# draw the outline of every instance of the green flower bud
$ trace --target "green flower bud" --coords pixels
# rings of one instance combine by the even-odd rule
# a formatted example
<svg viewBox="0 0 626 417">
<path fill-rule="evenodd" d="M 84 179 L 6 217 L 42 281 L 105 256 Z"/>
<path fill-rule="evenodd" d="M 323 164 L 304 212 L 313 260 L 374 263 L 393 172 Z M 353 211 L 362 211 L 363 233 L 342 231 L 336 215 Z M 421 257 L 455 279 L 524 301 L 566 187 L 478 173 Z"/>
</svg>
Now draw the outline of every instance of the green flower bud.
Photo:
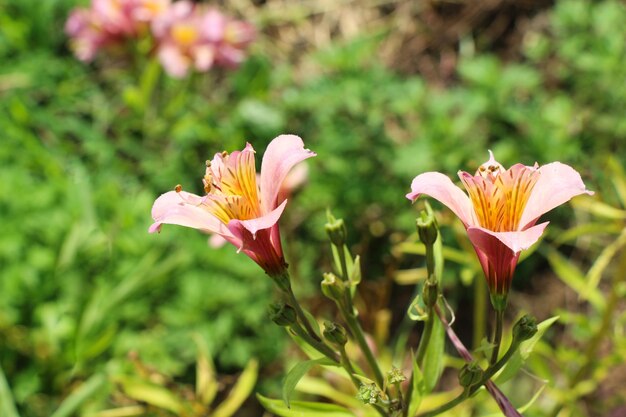
<svg viewBox="0 0 626 417">
<path fill-rule="evenodd" d="M 381 398 L 381 391 L 376 385 L 372 383 L 373 384 L 363 384 L 361 385 L 357 394 L 357 399 L 361 400 L 364 404 L 368 404 L 372 405 L 377 403 Z"/>
<path fill-rule="evenodd" d="M 269 316 L 271 320 L 275 323 L 280 326 L 289 326 L 297 322 L 297 313 L 293 307 L 283 302 L 277 302 L 269 305 Z"/>
<path fill-rule="evenodd" d="M 338 278 L 335 274 L 331 273 L 324 273 L 323 275 L 324 279 L 321 283 L 321 289 L 323 294 L 330 299 L 336 301 L 342 301 L 346 289 L 343 281 Z"/>
<path fill-rule="evenodd" d="M 398 369 L 399 368 L 393 367 L 392 368 L 387 374 L 387 380 L 390 385 L 398 384 L 407 380 L 406 376 Z"/>
<path fill-rule="evenodd" d="M 439 294 L 438 283 L 435 281 L 431 281 L 429 280 L 424 283 L 423 291 L 422 289 L 422 295 L 424 302 L 427 307 L 431 308 L 435 306 L 437 302 Z"/>
<path fill-rule="evenodd" d="M 331 242 L 341 250 L 346 242 L 347 230 L 343 219 L 335 219 L 330 212 L 327 212 L 327 217 L 328 221 L 325 225 L 325 230 L 328 235 Z"/>
<path fill-rule="evenodd" d="M 345 329 L 340 325 L 336 323 L 328 321 L 325 321 L 324 324 L 323 337 L 331 343 L 338 346 L 344 346 L 347 342 L 347 337 Z"/>
<path fill-rule="evenodd" d="M 536 319 L 529 315 L 524 315 L 514 324 L 513 329 L 513 335 L 514 339 L 518 344 L 533 337 L 538 331 Z"/>
<path fill-rule="evenodd" d="M 438 233 L 438 226 L 433 214 L 422 210 L 419 217 L 416 220 L 417 231 L 421 241 L 426 245 L 433 245 L 437 239 Z"/>
<path fill-rule="evenodd" d="M 463 366 L 459 372 L 459 381 L 460 385 L 466 388 L 472 387 L 477 384 L 482 380 L 484 373 L 483 369 L 475 363 L 472 362 Z"/>
</svg>

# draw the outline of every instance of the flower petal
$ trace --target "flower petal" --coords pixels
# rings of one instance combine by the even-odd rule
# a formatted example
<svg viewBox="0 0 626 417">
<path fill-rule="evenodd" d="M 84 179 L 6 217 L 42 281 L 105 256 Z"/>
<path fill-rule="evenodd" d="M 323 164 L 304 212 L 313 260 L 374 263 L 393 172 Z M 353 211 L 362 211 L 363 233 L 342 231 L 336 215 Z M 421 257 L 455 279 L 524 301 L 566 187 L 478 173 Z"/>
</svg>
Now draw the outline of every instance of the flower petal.
<svg viewBox="0 0 626 417">
<path fill-rule="evenodd" d="M 252 235 L 253 239 L 259 230 L 268 229 L 276 225 L 286 206 L 287 200 L 284 200 L 279 206 L 262 217 L 246 220 L 241 220 L 233 219 L 228 224 L 228 229 L 236 236 L 240 238 L 243 236 L 241 228 L 246 229 Z"/>
<path fill-rule="evenodd" d="M 291 168 L 298 163 L 310 157 L 316 156 L 316 153 L 304 148 L 303 140 L 299 137 L 294 135 L 281 135 L 272 140 L 268 146 L 263 157 L 261 168 L 261 182 L 260 186 L 261 194 L 261 205 L 263 213 L 268 213 L 272 211 L 278 203 L 277 198 L 281 185 Z"/>
<path fill-rule="evenodd" d="M 506 232 L 494 232 L 481 227 L 471 227 L 467 229 L 468 235 L 473 245 L 486 254 L 487 258 L 491 258 L 491 254 L 494 252 L 494 248 L 498 245 L 498 241 L 505 245 L 515 254 L 528 248 L 538 241 L 549 222 L 546 222 L 522 231 Z"/>
<path fill-rule="evenodd" d="M 409 200 L 414 201 L 423 193 L 439 201 L 455 213 L 467 227 L 477 224 L 469 197 L 445 175 L 437 172 L 426 172 L 414 178 L 411 185 L 411 192 L 406 195 Z"/>
<path fill-rule="evenodd" d="M 173 224 L 198 229 L 205 232 L 216 233 L 221 235 L 226 239 L 230 241 L 234 237 L 230 231 L 217 218 L 201 207 L 202 197 L 183 191 L 178 192 L 170 191 L 160 196 L 154 203 L 152 210 L 152 216 L 155 222 L 148 230 L 152 233 L 159 231 L 162 224 Z"/>
<path fill-rule="evenodd" d="M 541 215 L 566 202 L 575 196 L 586 193 L 592 196 L 593 192 L 587 190 L 578 172 L 568 165 L 556 162 L 539 167 L 539 177 L 531 192 L 520 221 L 519 226 L 523 229 L 530 225 L 534 224 Z"/>
</svg>

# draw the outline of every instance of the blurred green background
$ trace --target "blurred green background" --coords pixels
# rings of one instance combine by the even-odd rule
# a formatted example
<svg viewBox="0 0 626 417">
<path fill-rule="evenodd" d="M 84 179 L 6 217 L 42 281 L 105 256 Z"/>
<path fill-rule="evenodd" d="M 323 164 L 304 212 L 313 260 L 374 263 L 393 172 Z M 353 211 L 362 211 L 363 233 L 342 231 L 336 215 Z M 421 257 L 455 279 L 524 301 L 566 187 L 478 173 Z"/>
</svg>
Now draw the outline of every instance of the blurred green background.
<svg viewBox="0 0 626 417">
<path fill-rule="evenodd" d="M 220 375 L 235 375 L 254 357 L 262 364 L 256 390 L 276 396 L 288 341 L 282 330 L 266 319 L 266 305 L 273 299 L 271 284 L 252 262 L 229 247 L 210 249 L 205 235 L 189 229 L 165 226 L 159 235 L 147 234 L 153 199 L 180 183 L 189 191 L 201 192 L 204 161 L 218 151 L 239 149 L 249 140 L 261 155 L 266 144 L 279 133 L 297 133 L 318 156 L 309 162 L 308 184 L 293 196 L 281 226 L 288 259 L 295 272 L 297 291 L 318 312 L 326 308 L 316 289 L 329 260 L 323 227 L 327 206 L 347 221 L 353 250 L 362 256 L 365 279 L 363 320 L 371 330 L 379 310 L 390 308 L 392 328 L 400 321 L 409 299 L 396 281 L 402 269 L 419 264 L 419 258 L 399 254 L 398 245 L 411 237 L 416 210 L 404 197 L 413 176 L 434 169 L 454 177 L 458 170 L 474 171 L 492 149 L 502 164 L 561 161 L 577 168 L 605 211 L 586 205 L 559 208 L 546 217 L 552 222 L 550 233 L 536 254 L 518 268 L 512 305 L 544 318 L 561 310 L 563 321 L 543 350 L 545 360 L 532 370 L 553 377 L 547 402 L 527 415 L 549 415 L 550 405 L 564 404 L 570 415 L 623 415 L 624 394 L 617 387 L 626 383 L 623 284 L 609 281 L 621 271 L 609 255 L 596 284 L 602 298 L 612 290 L 618 299 L 604 328 L 604 309 L 585 303 L 584 290 L 571 276 L 586 270 L 624 228 L 622 165 L 626 164 L 626 7 L 623 2 L 582 0 L 494 2 L 436 1 L 291 2 L 274 0 L 222 4 L 225 11 L 254 22 L 260 33 L 248 59 L 237 71 L 199 74 L 179 82 L 157 73 L 146 59 L 131 69 L 108 57 L 87 65 L 73 58 L 62 29 L 70 9 L 82 2 L 71 0 L 0 0 L 0 405 L 26 416 L 91 415 L 129 400 L 115 397 L 116 384 L 95 377 L 135 372 L 133 355 L 179 385 L 194 384 L 198 337 L 203 341 Z M 453 291 L 471 284 L 476 274 L 453 262 L 447 270 L 446 290 L 455 306 L 476 312 L 470 291 Z M 581 360 L 575 356 L 601 329 L 587 377 L 592 385 L 567 396 Z M 241 416 L 262 414 L 253 398 L 238 412 Z M 465 250 L 455 239 L 454 227 L 443 227 L 447 245 Z M 562 230 L 593 221 L 584 233 L 563 237 Z M 441 223 L 452 224 L 451 213 L 441 210 Z M 71 397 L 91 380 L 82 398 Z M 603 338 L 621 326 L 622 335 Z M 564 368 L 556 378 L 550 368 Z"/>
</svg>

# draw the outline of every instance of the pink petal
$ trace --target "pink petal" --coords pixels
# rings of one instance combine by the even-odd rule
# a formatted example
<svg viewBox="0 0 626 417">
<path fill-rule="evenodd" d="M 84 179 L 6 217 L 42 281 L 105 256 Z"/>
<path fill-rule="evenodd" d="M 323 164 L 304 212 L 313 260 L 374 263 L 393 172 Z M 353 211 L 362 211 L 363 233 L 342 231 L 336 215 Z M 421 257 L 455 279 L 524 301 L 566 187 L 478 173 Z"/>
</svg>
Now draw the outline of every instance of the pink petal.
<svg viewBox="0 0 626 417">
<path fill-rule="evenodd" d="M 166 72 L 171 76 L 175 78 L 182 78 L 186 75 L 190 65 L 190 59 L 181 53 L 181 52 L 175 45 L 162 45 L 158 52 L 158 57 Z"/>
<path fill-rule="evenodd" d="M 469 197 L 446 176 L 437 172 L 426 172 L 415 177 L 411 185 L 411 192 L 406 195 L 409 200 L 414 201 L 422 194 L 427 195 L 439 201 L 455 213 L 468 228 L 477 223 Z"/>
<path fill-rule="evenodd" d="M 276 225 L 286 206 L 287 200 L 285 200 L 278 207 L 262 217 L 246 220 L 239 220 L 233 219 L 228 224 L 228 229 L 232 232 L 234 236 L 240 237 L 243 236 L 242 228 L 246 229 L 252 236 L 254 238 L 259 230 L 268 229 Z"/>
<path fill-rule="evenodd" d="M 198 229 L 205 232 L 216 233 L 221 235 L 226 239 L 230 241 L 233 237 L 232 233 L 215 217 L 206 210 L 201 207 L 202 197 L 182 191 L 178 193 L 174 191 L 170 191 L 160 196 L 155 202 L 152 208 L 152 216 L 155 222 L 148 230 L 152 233 L 159 231 L 162 224 L 173 224 Z"/>
<path fill-rule="evenodd" d="M 587 190 L 581 178 L 579 173 L 569 166 L 559 162 L 558 161 L 539 167 L 539 178 L 533 188 L 530 196 L 527 202 L 519 224 L 523 228 L 528 226 L 534 224 L 541 215 L 566 202 L 575 196 L 585 193 L 591 195 L 594 193 Z"/>
<path fill-rule="evenodd" d="M 498 241 L 506 246 L 515 254 L 528 248 L 538 241 L 549 222 L 545 222 L 523 231 L 505 232 L 495 232 L 479 227 L 469 227 L 467 230 L 471 243 L 487 255 L 488 259 L 494 251 L 494 247 L 497 246 Z"/>
<path fill-rule="evenodd" d="M 276 207 L 278 194 L 282 183 L 293 166 L 306 159 L 315 156 L 315 153 L 305 148 L 301 138 L 294 135 L 281 135 L 270 142 L 263 157 L 261 168 L 261 179 L 260 188 L 262 209 L 264 213 L 268 213 Z"/>
</svg>

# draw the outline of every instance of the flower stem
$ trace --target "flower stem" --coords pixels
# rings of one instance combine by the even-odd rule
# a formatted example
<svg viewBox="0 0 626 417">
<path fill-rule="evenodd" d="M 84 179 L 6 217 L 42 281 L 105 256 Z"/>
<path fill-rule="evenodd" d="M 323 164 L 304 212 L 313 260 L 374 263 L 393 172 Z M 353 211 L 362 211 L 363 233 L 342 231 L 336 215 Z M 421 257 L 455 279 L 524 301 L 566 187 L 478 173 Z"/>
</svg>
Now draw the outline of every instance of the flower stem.
<svg viewBox="0 0 626 417">
<path fill-rule="evenodd" d="M 434 324 L 434 309 L 429 307 L 428 316 L 424 324 L 424 328 L 418 347 L 415 360 L 419 368 L 423 370 L 423 363 L 427 348 L 429 344 Z M 412 372 L 407 389 L 406 404 L 403 410 L 404 417 L 408 417 L 408 412 L 411 400 L 414 380 L 414 375 Z"/>
<path fill-rule="evenodd" d="M 336 353 L 332 349 L 322 342 L 316 340 L 311 337 L 309 333 L 302 328 L 299 324 L 295 324 L 288 327 L 292 330 L 292 331 L 306 342 L 312 347 L 325 356 L 330 359 L 339 364 L 343 363 L 337 357 Z"/>
<path fill-rule="evenodd" d="M 301 307 L 294 294 L 291 285 L 288 285 L 284 292 L 288 299 L 290 303 L 294 308 L 299 318 L 307 332 L 316 342 L 321 342 L 321 339 L 315 331 L 312 326 L 309 320 Z"/>
<path fill-rule="evenodd" d="M 499 350 L 502 339 L 503 325 L 504 314 L 504 310 L 496 309 L 496 316 L 494 337 L 492 343 L 494 345 L 490 362 L 490 366 L 495 365 L 498 359 Z"/>
</svg>

